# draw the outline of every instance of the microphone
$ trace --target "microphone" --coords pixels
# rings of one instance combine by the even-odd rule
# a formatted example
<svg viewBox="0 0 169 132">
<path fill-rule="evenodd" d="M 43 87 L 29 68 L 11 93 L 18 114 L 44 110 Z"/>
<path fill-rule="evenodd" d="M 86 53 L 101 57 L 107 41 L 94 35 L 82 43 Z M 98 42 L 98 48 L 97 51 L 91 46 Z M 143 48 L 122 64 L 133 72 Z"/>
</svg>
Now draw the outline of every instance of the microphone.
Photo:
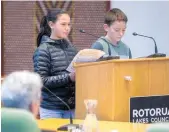
<svg viewBox="0 0 169 132">
<path fill-rule="evenodd" d="M 53 95 L 60 101 L 65 105 L 70 112 L 70 119 L 69 117 L 70 123 L 69 124 L 61 126 L 62 127 L 57 128 L 58 131 L 68 131 L 68 127 L 70 126 L 71 127 L 79 128 L 79 124 L 73 124 L 73 120 L 71 110 L 69 106 L 65 101 L 55 94 L 50 90 L 46 87 L 44 86 L 43 86 L 45 89 Z"/>
<path fill-rule="evenodd" d="M 109 55 L 108 56 L 104 55 L 106 56 L 103 56 L 96 61 L 102 61 L 116 59 L 120 59 L 120 57 L 118 56 L 111 56 L 110 44 L 106 42 L 108 46 L 108 51 Z M 90 33 L 89 33 L 82 29 L 79 29 L 79 32 L 84 33 L 85 33 L 98 39 L 99 37 Z M 105 41 L 105 40 L 101 38 L 101 39 Z"/>
<path fill-rule="evenodd" d="M 166 57 L 166 54 L 162 53 L 158 53 L 158 50 L 155 39 L 152 37 L 139 34 L 135 32 L 133 32 L 133 36 L 139 36 L 149 38 L 153 40 L 154 41 L 155 49 L 155 53 L 148 56 L 146 57 L 149 58 L 162 57 Z"/>
<path fill-rule="evenodd" d="M 154 41 L 155 49 L 155 54 L 159 52 L 158 51 L 155 39 L 152 37 L 147 36 L 139 34 L 135 32 L 132 34 L 135 36 L 140 36 L 152 39 Z"/>
<path fill-rule="evenodd" d="M 99 37 L 89 33 L 82 29 L 79 29 L 79 32 L 84 33 L 85 33 L 98 39 Z M 109 56 L 111 56 L 110 44 L 108 44 L 108 48 Z M 105 41 L 105 40 L 101 38 L 101 39 Z"/>
<path fill-rule="evenodd" d="M 118 56 L 111 56 L 110 44 L 106 42 L 108 46 L 108 51 L 109 55 L 105 55 L 99 58 L 97 61 L 103 61 L 115 59 L 120 59 L 120 57 Z M 99 37 L 95 35 L 89 33 L 82 29 L 79 29 L 79 32 L 84 33 L 85 33 L 98 39 Z M 101 38 L 101 39 L 105 41 L 105 40 Z"/>
<path fill-rule="evenodd" d="M 99 37 L 89 33 L 82 29 L 79 29 L 79 32 L 84 33 L 85 33 L 92 36 L 96 38 L 100 38 Z"/>
</svg>

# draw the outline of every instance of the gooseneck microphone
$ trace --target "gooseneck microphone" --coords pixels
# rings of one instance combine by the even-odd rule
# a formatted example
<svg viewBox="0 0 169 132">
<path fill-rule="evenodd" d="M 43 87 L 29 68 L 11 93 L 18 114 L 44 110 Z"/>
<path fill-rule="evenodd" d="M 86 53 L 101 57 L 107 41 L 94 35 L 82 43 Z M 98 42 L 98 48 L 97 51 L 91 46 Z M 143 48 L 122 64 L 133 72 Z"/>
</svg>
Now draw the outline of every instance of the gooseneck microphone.
<svg viewBox="0 0 169 132">
<path fill-rule="evenodd" d="M 155 54 L 158 53 L 158 50 L 155 39 L 152 37 L 139 34 L 135 32 L 132 34 L 135 36 L 140 36 L 152 39 L 154 41 L 155 49 Z"/>
<path fill-rule="evenodd" d="M 43 86 L 46 90 L 54 96 L 65 105 L 70 112 L 70 116 L 69 121 L 70 119 L 70 124 L 64 125 L 56 129 L 59 131 L 68 131 L 68 127 L 71 126 L 77 128 L 79 127 L 79 124 L 73 124 L 73 120 L 71 110 L 69 106 L 65 101 L 55 94 L 50 90 L 46 87 L 44 86 Z"/>
<path fill-rule="evenodd" d="M 99 37 L 90 33 L 89 33 L 82 29 L 79 29 L 79 32 L 84 33 L 85 33 L 98 39 Z M 111 55 L 110 44 L 106 42 L 108 46 L 108 51 L 110 57 Z M 101 39 L 105 41 L 105 40 L 101 38 Z"/>
<path fill-rule="evenodd" d="M 149 58 L 162 57 L 166 57 L 166 54 L 162 53 L 158 53 L 158 51 L 155 39 L 152 37 L 139 34 L 135 32 L 132 34 L 135 36 L 139 36 L 149 38 L 153 40 L 154 41 L 155 49 L 155 53 L 148 56 L 146 57 Z"/>
<path fill-rule="evenodd" d="M 89 33 L 82 29 L 79 29 L 79 32 L 84 33 L 85 33 L 92 36 L 96 38 L 100 38 L 99 37 Z"/>
<path fill-rule="evenodd" d="M 120 57 L 118 56 L 112 56 L 111 53 L 110 44 L 106 42 L 108 47 L 108 55 L 105 55 L 99 58 L 97 61 L 103 61 L 116 59 L 120 59 Z M 79 29 L 79 32 L 84 33 L 85 33 L 98 39 L 99 37 L 90 33 L 89 33 L 82 29 Z M 102 39 L 103 41 L 107 41 L 103 39 L 103 38 L 99 38 Z"/>
</svg>

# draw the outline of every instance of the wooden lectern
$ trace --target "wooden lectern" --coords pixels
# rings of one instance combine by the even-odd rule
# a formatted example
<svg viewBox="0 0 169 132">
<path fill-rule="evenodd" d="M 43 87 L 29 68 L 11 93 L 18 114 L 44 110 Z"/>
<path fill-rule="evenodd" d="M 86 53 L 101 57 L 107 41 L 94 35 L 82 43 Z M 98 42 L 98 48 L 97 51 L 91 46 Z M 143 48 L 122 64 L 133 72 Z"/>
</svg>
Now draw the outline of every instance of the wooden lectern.
<svg viewBox="0 0 169 132">
<path fill-rule="evenodd" d="M 130 97 L 137 96 L 161 95 L 165 94 L 169 94 L 169 58 L 138 58 L 140 59 L 122 60 L 113 60 L 97 62 L 87 63 L 76 63 L 74 66 L 76 70 L 76 109 L 75 114 L 76 118 L 84 119 L 86 114 L 86 109 L 84 103 L 84 99 L 94 99 L 98 100 L 98 104 L 96 110 L 97 119 L 101 120 L 124 121 L 129 121 L 129 101 Z"/>
</svg>

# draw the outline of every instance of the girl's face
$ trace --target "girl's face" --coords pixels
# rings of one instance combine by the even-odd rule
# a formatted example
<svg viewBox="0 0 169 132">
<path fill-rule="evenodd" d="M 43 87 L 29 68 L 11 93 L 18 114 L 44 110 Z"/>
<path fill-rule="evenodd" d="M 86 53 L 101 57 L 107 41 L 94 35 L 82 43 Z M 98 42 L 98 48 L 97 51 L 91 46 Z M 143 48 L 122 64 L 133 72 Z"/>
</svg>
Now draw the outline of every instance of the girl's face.
<svg viewBox="0 0 169 132">
<path fill-rule="evenodd" d="M 70 18 L 68 14 L 62 14 L 60 16 L 59 14 L 57 21 L 54 23 L 52 22 L 49 24 L 51 28 L 52 33 L 51 31 L 51 36 L 57 39 L 60 39 L 67 38 L 69 34 L 71 28 L 70 25 Z"/>
</svg>

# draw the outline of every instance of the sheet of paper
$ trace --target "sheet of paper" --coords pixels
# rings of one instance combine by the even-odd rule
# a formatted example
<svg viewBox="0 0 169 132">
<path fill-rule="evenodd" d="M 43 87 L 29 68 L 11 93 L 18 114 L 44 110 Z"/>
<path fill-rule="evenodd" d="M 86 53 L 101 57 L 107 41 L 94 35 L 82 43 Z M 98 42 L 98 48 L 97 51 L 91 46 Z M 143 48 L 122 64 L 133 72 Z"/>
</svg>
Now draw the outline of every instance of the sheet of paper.
<svg viewBox="0 0 169 132">
<path fill-rule="evenodd" d="M 67 71 L 71 72 L 75 72 L 75 70 L 73 66 L 73 63 L 78 62 L 94 62 L 95 61 L 104 55 L 105 55 L 105 52 L 101 51 L 102 50 L 90 49 L 82 49 L 84 50 L 80 50 L 74 58 L 70 64 L 67 69 Z"/>
</svg>

